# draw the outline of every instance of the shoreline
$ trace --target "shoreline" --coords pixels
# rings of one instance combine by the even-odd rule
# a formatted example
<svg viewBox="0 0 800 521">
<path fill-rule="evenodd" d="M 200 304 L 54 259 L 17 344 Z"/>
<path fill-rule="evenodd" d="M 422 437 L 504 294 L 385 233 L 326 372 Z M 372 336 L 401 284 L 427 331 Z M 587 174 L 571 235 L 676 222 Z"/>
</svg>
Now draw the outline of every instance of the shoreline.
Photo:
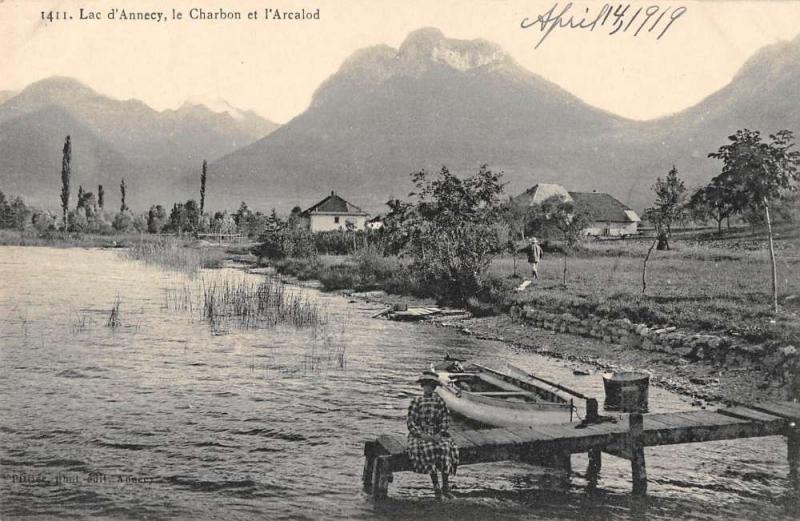
<svg viewBox="0 0 800 521">
<path fill-rule="evenodd" d="M 674 354 L 645 351 L 582 336 L 542 329 L 514 319 L 507 312 L 487 317 L 438 317 L 418 322 L 421 327 L 446 327 L 459 330 L 463 334 L 479 339 L 503 342 L 512 350 L 522 350 L 565 361 L 567 366 L 580 370 L 589 369 L 590 374 L 624 370 L 644 370 L 651 373 L 650 384 L 693 399 L 693 405 L 704 407 L 720 406 L 726 403 L 752 403 L 757 401 L 785 399 L 783 386 L 769 384 L 767 372 L 752 367 L 740 368 L 725 368 L 699 361 L 692 362 Z M 390 306 L 399 301 L 412 302 L 414 297 L 388 295 L 381 291 L 361 292 L 338 290 L 339 294 L 348 298 Z M 318 284 L 309 284 L 278 275 L 286 283 L 321 289 Z M 424 305 L 418 299 L 415 304 Z"/>
<path fill-rule="evenodd" d="M 421 321 L 420 327 L 447 327 L 459 330 L 463 334 L 480 339 L 503 342 L 512 350 L 522 350 L 565 361 L 565 365 L 595 374 L 614 370 L 645 370 L 651 373 L 651 384 L 693 399 L 694 404 L 702 407 L 720 405 L 724 403 L 752 403 L 757 401 L 786 399 L 786 385 L 770 379 L 766 370 L 756 367 L 724 367 L 705 361 L 690 361 L 679 355 L 665 352 L 648 351 L 574 334 L 544 329 L 514 318 L 507 312 L 485 317 L 475 317 L 464 311 L 468 316 L 443 316 Z M 299 280 L 295 277 L 278 273 L 274 268 L 261 266 L 245 256 L 227 253 L 225 266 L 260 275 L 274 275 L 287 284 L 325 291 L 318 280 Z M 380 290 L 359 292 L 354 290 L 344 289 L 327 292 L 349 298 L 391 307 L 396 304 L 415 306 L 431 305 L 432 301 L 411 296 L 389 294 Z"/>
</svg>

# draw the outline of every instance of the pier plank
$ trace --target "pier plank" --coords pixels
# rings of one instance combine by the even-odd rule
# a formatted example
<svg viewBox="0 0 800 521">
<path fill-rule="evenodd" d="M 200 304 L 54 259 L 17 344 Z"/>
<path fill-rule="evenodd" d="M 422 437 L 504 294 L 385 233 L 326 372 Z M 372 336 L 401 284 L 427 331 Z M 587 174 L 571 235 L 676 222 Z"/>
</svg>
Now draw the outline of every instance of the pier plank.
<svg viewBox="0 0 800 521">
<path fill-rule="evenodd" d="M 597 471 L 602 451 L 631 459 L 635 494 L 646 494 L 647 478 L 643 447 L 757 437 L 783 434 L 789 437 L 790 481 L 796 489 L 800 489 L 800 428 L 790 428 L 790 419 L 800 415 L 800 404 L 781 402 L 724 408 L 718 411 L 700 410 L 653 414 L 637 415 L 635 425 L 631 425 L 631 415 L 616 423 L 594 423 L 576 429 L 577 423 L 479 430 L 451 430 L 450 434 L 460 448 L 462 465 L 487 462 L 518 460 L 541 465 L 561 464 L 565 469 L 569 467 L 569 454 L 588 452 L 592 455 L 592 473 Z M 393 472 L 412 470 L 406 451 L 406 439 L 403 434 L 377 436 L 375 440 L 365 442 L 364 488 L 378 498 L 384 496 Z"/>
<path fill-rule="evenodd" d="M 512 440 L 515 445 L 518 445 L 524 442 L 523 438 L 522 438 L 507 428 L 497 429 L 498 431 L 502 431 L 502 434 Z"/>
<path fill-rule="evenodd" d="M 735 406 L 730 408 L 720 409 L 716 412 L 720 414 L 734 417 L 746 420 L 770 422 L 777 421 L 785 421 L 784 417 L 779 416 L 741 406 Z"/>
<path fill-rule="evenodd" d="M 397 454 L 404 453 L 406 448 L 406 443 L 405 438 L 400 435 L 382 435 L 378 437 L 378 444 L 384 448 L 388 454 L 393 456 Z"/>
<path fill-rule="evenodd" d="M 645 417 L 644 421 L 654 421 L 665 425 L 671 429 L 688 427 L 696 424 L 694 419 L 678 416 L 674 413 L 664 413 L 660 414 L 650 414 Z"/>
<path fill-rule="evenodd" d="M 663 415 L 648 414 L 644 416 L 644 427 L 645 431 L 652 430 L 658 430 L 672 428 L 676 427 L 676 424 Z"/>
<path fill-rule="evenodd" d="M 689 412 L 674 413 L 678 417 L 683 418 L 695 422 L 692 427 L 713 426 L 721 426 L 733 424 L 743 424 L 748 423 L 748 420 L 744 420 L 723 415 L 710 411 L 693 411 Z"/>
<path fill-rule="evenodd" d="M 472 449 L 474 446 L 473 442 L 468 438 L 464 436 L 463 432 L 459 430 L 450 430 L 449 433 L 451 437 L 455 442 L 459 449 L 464 450 Z"/>
<path fill-rule="evenodd" d="M 800 419 L 800 403 L 790 402 L 766 402 L 764 403 L 759 403 L 750 405 L 749 408 L 755 409 L 761 411 L 771 414 L 795 420 Z"/>
<path fill-rule="evenodd" d="M 478 447 L 482 447 L 492 445 L 492 440 L 487 430 L 464 430 L 459 433 L 471 442 L 473 446 Z"/>
</svg>

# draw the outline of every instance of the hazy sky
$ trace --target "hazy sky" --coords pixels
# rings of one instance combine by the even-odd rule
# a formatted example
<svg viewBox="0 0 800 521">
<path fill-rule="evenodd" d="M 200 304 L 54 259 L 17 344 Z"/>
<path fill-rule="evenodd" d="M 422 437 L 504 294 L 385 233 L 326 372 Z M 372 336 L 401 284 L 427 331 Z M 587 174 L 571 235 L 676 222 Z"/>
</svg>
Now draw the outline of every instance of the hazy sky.
<svg viewBox="0 0 800 521">
<path fill-rule="evenodd" d="M 281 0 L 164 0 L 159 2 L 122 0 L 0 0 L 0 90 L 19 90 L 34 81 L 53 75 L 71 76 L 114 98 L 138 98 L 158 109 L 175 108 L 188 99 L 205 102 L 222 99 L 281 123 L 304 111 L 318 85 L 338 69 L 344 59 L 359 48 L 384 43 L 397 48 L 409 32 L 425 26 L 439 27 L 447 37 L 462 39 L 482 38 L 498 43 L 524 67 L 552 81 L 595 106 L 635 119 L 648 119 L 686 108 L 726 84 L 747 58 L 764 45 L 795 37 L 800 31 L 800 1 L 768 2 L 726 1 L 680 2 L 631 2 L 631 11 L 655 5 L 663 9 L 687 8 L 658 42 L 654 33 L 608 35 L 609 29 L 589 31 L 557 29 L 535 50 L 541 32 L 534 28 L 522 30 L 520 22 L 549 10 L 556 2 L 539 0 L 311 0 L 296 2 Z M 111 8 L 128 8 L 137 11 L 184 11 L 184 21 L 78 21 L 78 8 L 100 11 L 105 18 Z M 264 20 L 264 8 L 291 9 L 320 9 L 320 20 Z M 240 21 L 188 20 L 191 8 L 238 10 L 245 19 Z M 604 2 L 573 2 L 573 14 L 598 13 Z M 41 11 L 68 11 L 74 20 L 42 22 Z M 249 10 L 257 10 L 259 20 L 246 20 Z M 567 2 L 558 2 L 560 11 Z"/>
</svg>

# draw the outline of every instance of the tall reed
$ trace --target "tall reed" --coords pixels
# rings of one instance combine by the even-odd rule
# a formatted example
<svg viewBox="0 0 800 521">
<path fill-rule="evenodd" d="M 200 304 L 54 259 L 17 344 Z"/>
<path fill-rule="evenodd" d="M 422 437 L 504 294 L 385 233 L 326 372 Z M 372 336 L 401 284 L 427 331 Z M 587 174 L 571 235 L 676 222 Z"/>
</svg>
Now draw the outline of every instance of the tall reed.
<svg viewBox="0 0 800 521">
<path fill-rule="evenodd" d="M 224 330 L 228 324 L 243 328 L 273 327 L 279 325 L 290 325 L 298 328 L 315 327 L 326 323 L 325 314 L 317 302 L 298 293 L 287 291 L 286 286 L 276 279 L 270 278 L 256 281 L 243 278 L 201 279 L 195 289 L 188 285 L 166 292 L 165 301 L 167 309 L 186 311 L 196 310 L 216 330 Z"/>
<path fill-rule="evenodd" d="M 125 251 L 125 255 L 128 259 L 142 261 L 148 264 L 157 265 L 161 267 L 193 275 L 201 268 L 214 268 L 221 267 L 224 253 L 220 250 L 204 248 L 190 248 L 175 240 L 163 240 L 155 242 L 143 242 L 135 243 Z"/>
</svg>

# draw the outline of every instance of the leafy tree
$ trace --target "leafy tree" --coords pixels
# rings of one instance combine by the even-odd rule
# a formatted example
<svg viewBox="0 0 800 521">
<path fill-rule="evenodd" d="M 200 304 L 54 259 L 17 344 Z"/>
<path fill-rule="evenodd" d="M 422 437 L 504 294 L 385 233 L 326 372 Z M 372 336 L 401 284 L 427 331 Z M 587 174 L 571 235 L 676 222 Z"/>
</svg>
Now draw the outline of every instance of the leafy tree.
<svg viewBox="0 0 800 521">
<path fill-rule="evenodd" d="M 233 214 L 233 218 L 238 227 L 242 223 L 249 217 L 252 215 L 252 212 L 244 201 L 242 201 L 238 210 Z"/>
<path fill-rule="evenodd" d="M 11 216 L 11 208 L 4 193 L 0 190 L 0 228 L 6 229 L 12 227 L 13 220 Z"/>
<path fill-rule="evenodd" d="M 190 199 L 184 204 L 184 209 L 186 213 L 186 219 L 189 225 L 182 231 L 193 233 L 197 231 L 199 227 L 200 217 L 201 213 L 196 200 Z"/>
<path fill-rule="evenodd" d="M 204 160 L 202 166 L 201 180 L 200 197 L 200 214 L 202 215 L 204 212 L 205 197 L 206 191 L 207 169 L 207 162 L 208 161 Z"/>
<path fill-rule="evenodd" d="M 574 251 L 578 245 L 589 223 L 588 215 L 573 202 L 558 196 L 553 196 L 542 202 L 540 211 L 545 223 L 549 226 L 558 231 L 560 238 L 563 242 L 562 248 L 563 252 L 563 277 L 562 282 L 565 288 L 567 284 L 567 260 L 569 252 Z"/>
<path fill-rule="evenodd" d="M 294 228 L 304 226 L 303 218 L 301 216 L 302 212 L 302 208 L 298 206 L 294 206 L 291 210 L 289 215 L 287 219 L 287 226 Z"/>
<path fill-rule="evenodd" d="M 33 213 L 32 209 L 27 206 L 21 197 L 17 196 L 12 199 L 9 208 L 9 216 L 11 227 L 21 231 L 25 230 L 32 224 L 31 219 Z"/>
<path fill-rule="evenodd" d="M 32 220 L 33 225 L 40 234 L 43 234 L 54 229 L 55 227 L 55 219 L 51 216 L 49 212 L 43 211 L 34 213 Z"/>
<path fill-rule="evenodd" d="M 410 194 L 416 200 L 409 203 L 396 202 L 393 209 L 408 229 L 403 248 L 413 259 L 413 267 L 424 284 L 444 301 L 461 304 L 481 290 L 483 277 L 494 255 L 503 248 L 496 227 L 499 219 L 502 189 L 501 174 L 496 174 L 483 165 L 477 174 L 463 179 L 456 177 L 444 166 L 434 178 L 424 170 L 411 175 L 416 190 Z"/>
<path fill-rule="evenodd" d="M 513 239 L 520 239 L 524 240 L 526 236 L 526 225 L 528 214 L 528 210 L 530 207 L 515 203 L 510 197 L 507 202 L 502 205 L 501 212 L 502 219 L 508 226 Z"/>
<path fill-rule="evenodd" d="M 98 204 L 93 193 L 91 192 L 84 192 L 80 194 L 77 206 L 77 208 L 83 208 L 86 213 L 88 219 L 93 219 L 98 212 Z"/>
<path fill-rule="evenodd" d="M 135 230 L 140 233 L 146 232 L 148 228 L 148 214 L 144 213 L 141 213 L 134 216 L 132 225 Z"/>
<path fill-rule="evenodd" d="M 189 223 L 186 210 L 183 203 L 175 203 L 171 211 L 167 224 L 165 228 L 170 231 L 180 234 L 189 228 Z"/>
<path fill-rule="evenodd" d="M 167 222 L 167 217 L 165 209 L 160 205 L 152 205 L 148 212 L 147 221 L 147 232 L 157 234 L 161 232 Z"/>
<path fill-rule="evenodd" d="M 69 212 L 68 218 L 69 222 L 68 230 L 72 232 L 79 232 L 83 233 L 88 232 L 90 227 L 85 208 L 79 207 L 74 210 Z"/>
<path fill-rule="evenodd" d="M 61 197 L 63 220 L 63 226 L 66 231 L 68 224 L 67 216 L 68 212 L 70 189 L 71 165 L 71 146 L 70 135 L 66 136 L 62 152 L 62 169 L 61 174 L 62 184 Z"/>
<path fill-rule="evenodd" d="M 799 176 L 800 152 L 794 150 L 794 137 L 791 131 L 781 130 L 769 136 L 770 142 L 763 142 L 759 131 L 741 129 L 729 137 L 729 143 L 720 147 L 718 151 L 709 154 L 709 158 L 720 159 L 723 163 L 721 176 L 725 176 L 736 188 L 735 200 L 741 205 L 747 205 L 750 209 L 763 211 L 768 233 L 772 280 L 772 305 L 774 313 L 778 313 L 777 292 L 777 274 L 770 215 L 770 206 L 774 201 L 779 201 L 795 190 Z"/>
<path fill-rule="evenodd" d="M 228 234 L 232 234 L 236 232 L 236 223 L 233 218 L 234 217 L 226 212 L 218 212 L 215 214 L 211 224 L 212 231 L 216 233 Z"/>
<path fill-rule="evenodd" d="M 120 212 L 124 212 L 129 210 L 128 209 L 126 202 L 126 184 L 124 178 L 121 181 L 120 187 L 121 197 L 121 205 Z"/>
<path fill-rule="evenodd" d="M 417 235 L 417 230 L 412 225 L 415 218 L 415 208 L 412 203 L 403 201 L 395 198 L 390 200 L 386 203 L 390 210 L 386 215 L 383 222 L 383 232 L 386 239 L 384 253 L 388 255 L 395 255 L 399 253 L 407 247 L 414 236 Z"/>
<path fill-rule="evenodd" d="M 686 206 L 687 190 L 683 181 L 679 178 L 676 167 L 674 165 L 664 180 L 658 177 L 653 187 L 656 197 L 654 206 L 646 209 L 644 213 L 645 218 L 655 226 L 658 241 L 657 250 L 669 250 L 669 241 L 672 230 L 672 225 L 682 219 L 685 214 Z"/>
<path fill-rule="evenodd" d="M 104 207 L 104 190 L 103 185 L 98 185 L 98 207 L 102 210 Z"/>
<path fill-rule="evenodd" d="M 133 230 L 134 218 L 132 214 L 129 210 L 124 210 L 126 211 L 121 211 L 115 215 L 112 225 L 114 230 L 125 233 Z"/>
</svg>

